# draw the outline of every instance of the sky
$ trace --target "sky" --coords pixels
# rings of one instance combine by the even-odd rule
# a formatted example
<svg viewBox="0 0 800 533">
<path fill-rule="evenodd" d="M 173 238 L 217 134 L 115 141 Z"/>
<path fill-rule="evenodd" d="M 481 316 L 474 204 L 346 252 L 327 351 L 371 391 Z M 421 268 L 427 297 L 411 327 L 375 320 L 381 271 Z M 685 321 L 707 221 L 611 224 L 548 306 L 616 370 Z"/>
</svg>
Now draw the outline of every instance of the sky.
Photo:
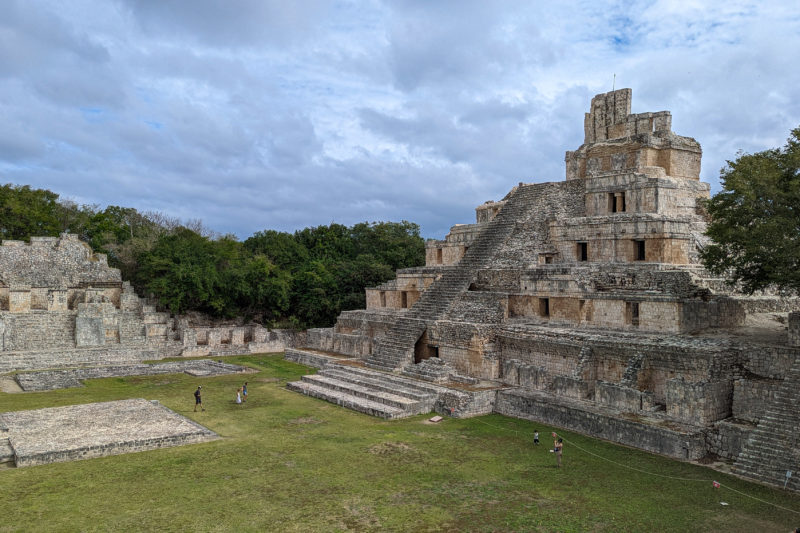
<svg viewBox="0 0 800 533">
<path fill-rule="evenodd" d="M 671 110 L 675 133 L 696 138 L 704 149 L 701 179 L 718 192 L 720 169 L 741 150 L 751 153 L 783 145 L 792 129 L 800 125 L 800 8 L 787 1 L 700 1 L 684 0 L 559 2 L 394 0 L 331 1 L 319 0 L 0 0 L 0 182 L 45 188 L 79 204 L 132 207 L 186 220 L 200 219 L 210 229 L 244 239 L 263 229 L 290 231 L 318 225 L 407 220 L 418 223 L 425 238 L 442 238 L 453 224 L 474 222 L 474 207 L 488 200 L 499 200 L 516 184 L 565 180 L 564 153 L 583 143 L 583 119 L 593 95 L 617 88 L 633 88 L 632 113 Z"/>
</svg>

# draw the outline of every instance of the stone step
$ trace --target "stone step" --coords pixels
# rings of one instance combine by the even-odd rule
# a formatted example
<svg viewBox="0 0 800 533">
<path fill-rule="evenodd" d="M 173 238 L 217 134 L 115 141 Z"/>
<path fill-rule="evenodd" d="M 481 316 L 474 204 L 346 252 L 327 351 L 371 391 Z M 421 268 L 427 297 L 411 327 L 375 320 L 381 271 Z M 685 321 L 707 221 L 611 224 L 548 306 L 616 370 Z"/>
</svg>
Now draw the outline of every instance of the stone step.
<svg viewBox="0 0 800 533">
<path fill-rule="evenodd" d="M 389 406 L 398 408 L 404 411 L 417 413 L 421 407 L 421 402 L 416 400 L 388 392 L 377 390 L 368 386 L 356 384 L 351 382 L 324 375 L 315 374 L 302 376 L 301 381 L 338 392 L 344 393 L 369 400 Z"/>
<path fill-rule="evenodd" d="M 287 389 L 298 392 L 342 406 L 350 409 L 370 415 L 386 419 L 400 418 L 407 416 L 402 409 L 390 406 L 341 392 L 334 391 L 314 384 L 302 381 L 287 383 Z"/>
<path fill-rule="evenodd" d="M 380 391 L 390 392 L 402 396 L 418 401 L 426 401 L 435 399 L 437 392 L 414 385 L 411 385 L 384 377 L 361 374 L 338 368 L 334 366 L 325 369 L 319 373 L 345 381 L 349 381 L 356 384 L 362 384 Z"/>
<path fill-rule="evenodd" d="M 343 365 L 339 366 L 333 365 L 330 369 L 342 368 L 346 368 L 347 372 L 360 375 L 366 378 L 376 379 L 382 382 L 419 391 L 422 393 L 437 395 L 447 390 L 446 388 L 419 381 L 415 379 L 405 377 L 392 373 L 378 372 L 358 367 L 346 366 Z"/>
</svg>

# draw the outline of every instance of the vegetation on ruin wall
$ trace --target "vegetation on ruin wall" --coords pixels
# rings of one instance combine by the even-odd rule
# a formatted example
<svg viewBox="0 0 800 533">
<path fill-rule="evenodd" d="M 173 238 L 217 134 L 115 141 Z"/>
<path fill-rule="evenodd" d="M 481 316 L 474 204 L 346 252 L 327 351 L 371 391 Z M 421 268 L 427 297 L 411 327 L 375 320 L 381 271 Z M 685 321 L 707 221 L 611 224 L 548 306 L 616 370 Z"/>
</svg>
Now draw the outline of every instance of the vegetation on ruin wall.
<svg viewBox="0 0 800 533">
<path fill-rule="evenodd" d="M 0 394 L 0 412 L 141 397 L 156 401 L 212 429 L 223 438 L 212 442 L 75 462 L 0 470 L 0 531 L 487 531 L 595 532 L 790 531 L 799 524 L 800 515 L 753 500 L 742 493 L 800 512 L 797 495 L 753 484 L 697 465 L 680 462 L 534 423 L 495 415 L 427 423 L 428 415 L 387 422 L 286 390 L 285 381 L 297 379 L 310 370 L 270 355 L 226 359 L 257 368 L 258 374 L 197 378 L 183 374 L 89 380 L 85 387 L 40 393 Z M 564 467 L 557 470 L 548 437 L 553 429 L 565 436 Z M 202 383 L 206 412 L 193 412 L 193 390 Z M 243 407 L 234 404 L 235 389 L 248 380 L 249 400 Z M 539 429 L 544 441 L 539 447 L 532 446 L 533 429 Z M 722 489 L 712 488 L 712 478 L 724 484 Z"/>
<path fill-rule="evenodd" d="M 350 227 L 338 224 L 303 229 L 292 234 L 270 230 L 261 231 L 242 242 L 230 235 L 219 235 L 205 228 L 200 221 L 181 222 L 158 213 L 141 213 L 131 208 L 111 206 L 101 210 L 95 206 L 81 206 L 61 199 L 50 191 L 9 184 L 0 187 L 0 239 L 28 240 L 30 236 L 56 236 L 65 231 L 77 234 L 96 251 L 108 255 L 110 265 L 121 269 L 123 279 L 131 281 L 140 295 L 152 295 L 173 313 L 196 311 L 227 318 L 239 316 L 259 320 L 269 325 L 297 327 L 330 326 L 342 310 L 363 308 L 365 304 L 364 288 L 393 279 L 395 269 L 424 265 L 424 244 L 417 225 L 409 222 L 360 223 Z"/>
<path fill-rule="evenodd" d="M 800 294 L 800 128 L 793 130 L 787 144 L 783 147 L 752 154 L 740 154 L 735 161 L 729 161 L 721 173 L 722 190 L 705 204 L 711 219 L 707 233 L 714 242 L 701 253 L 707 268 L 716 273 L 729 273 L 734 281 L 741 283 L 744 290 L 751 293 L 771 286 Z"/>
</svg>

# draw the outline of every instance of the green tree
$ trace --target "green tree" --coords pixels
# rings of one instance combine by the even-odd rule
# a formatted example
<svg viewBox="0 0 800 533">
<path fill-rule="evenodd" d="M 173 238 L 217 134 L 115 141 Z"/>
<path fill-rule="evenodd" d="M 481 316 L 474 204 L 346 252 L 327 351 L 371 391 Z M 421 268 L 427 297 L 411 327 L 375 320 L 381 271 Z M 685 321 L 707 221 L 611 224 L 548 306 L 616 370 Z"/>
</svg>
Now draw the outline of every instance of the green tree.
<svg viewBox="0 0 800 533">
<path fill-rule="evenodd" d="M 332 325 L 341 308 L 339 300 L 335 277 L 322 261 L 314 260 L 309 263 L 304 270 L 295 276 L 292 295 L 292 314 L 300 325 L 322 327 Z"/>
<path fill-rule="evenodd" d="M 183 313 L 189 310 L 196 310 L 215 315 L 220 314 L 219 289 L 221 282 L 213 247 L 210 241 L 190 230 L 184 228 L 160 238 L 152 251 L 140 254 L 137 283 L 158 298 L 160 303 L 174 313 Z"/>
<path fill-rule="evenodd" d="M 735 161 L 729 161 L 721 173 L 722 190 L 705 204 L 711 219 L 706 233 L 714 242 L 703 250 L 702 258 L 706 268 L 715 273 L 728 273 L 734 282 L 740 283 L 744 291 L 749 293 L 769 287 L 800 293 L 800 127 L 793 130 L 786 146 L 753 154 L 740 154 Z"/>
<path fill-rule="evenodd" d="M 11 184 L 0 186 L 0 238 L 14 240 L 29 240 L 30 236 L 57 236 L 62 230 L 61 223 L 62 219 L 61 212 L 63 208 L 59 203 L 57 194 L 45 189 L 33 189 L 27 185 L 22 186 Z"/>
<path fill-rule="evenodd" d="M 293 272 L 299 270 L 309 261 L 310 255 L 307 248 L 296 239 L 292 234 L 273 230 L 264 230 L 256 233 L 244 241 L 244 246 L 254 255 L 264 255 L 276 265 L 282 269 Z"/>
</svg>

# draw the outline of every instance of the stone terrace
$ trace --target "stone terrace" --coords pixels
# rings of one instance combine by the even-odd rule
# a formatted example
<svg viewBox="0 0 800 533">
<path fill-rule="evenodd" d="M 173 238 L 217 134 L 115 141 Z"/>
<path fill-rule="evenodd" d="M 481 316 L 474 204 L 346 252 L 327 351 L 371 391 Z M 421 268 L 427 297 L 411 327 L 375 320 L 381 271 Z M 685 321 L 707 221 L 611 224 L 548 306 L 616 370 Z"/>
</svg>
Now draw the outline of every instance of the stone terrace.
<svg viewBox="0 0 800 533">
<path fill-rule="evenodd" d="M 208 441 L 219 438 L 215 433 L 157 403 L 141 399 L 131 399 L 118 401 L 4 413 L 0 414 L 0 462 L 4 456 L 2 439 L 6 438 L 18 467 L 93 458 Z"/>
</svg>

